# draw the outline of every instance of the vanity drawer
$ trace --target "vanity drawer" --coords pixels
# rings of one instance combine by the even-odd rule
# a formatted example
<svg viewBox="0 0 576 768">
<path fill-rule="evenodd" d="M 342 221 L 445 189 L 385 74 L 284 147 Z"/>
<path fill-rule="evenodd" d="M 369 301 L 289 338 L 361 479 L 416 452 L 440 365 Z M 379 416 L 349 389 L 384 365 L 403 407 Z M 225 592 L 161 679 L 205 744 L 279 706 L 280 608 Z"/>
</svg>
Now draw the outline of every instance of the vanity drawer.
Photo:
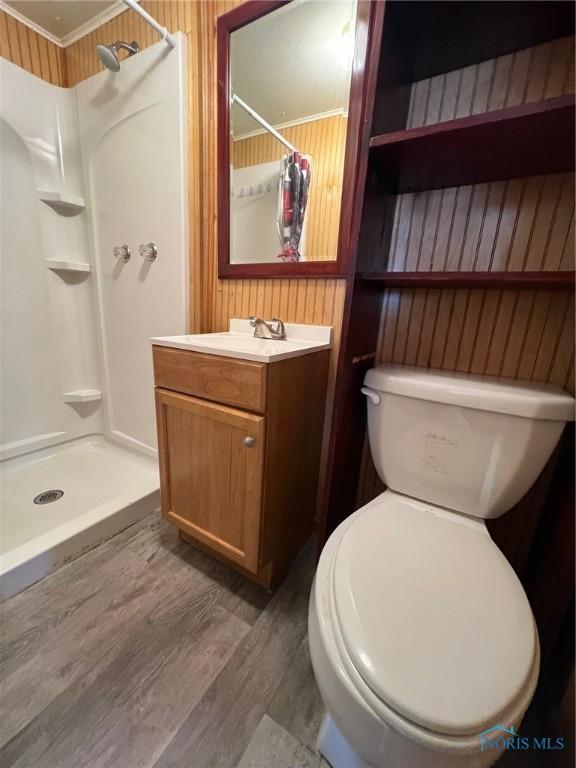
<svg viewBox="0 0 576 768">
<path fill-rule="evenodd" d="M 206 399 L 263 413 L 266 405 L 266 364 L 204 354 L 196 352 L 160 346 L 153 346 L 154 373 L 156 386 Z"/>
</svg>

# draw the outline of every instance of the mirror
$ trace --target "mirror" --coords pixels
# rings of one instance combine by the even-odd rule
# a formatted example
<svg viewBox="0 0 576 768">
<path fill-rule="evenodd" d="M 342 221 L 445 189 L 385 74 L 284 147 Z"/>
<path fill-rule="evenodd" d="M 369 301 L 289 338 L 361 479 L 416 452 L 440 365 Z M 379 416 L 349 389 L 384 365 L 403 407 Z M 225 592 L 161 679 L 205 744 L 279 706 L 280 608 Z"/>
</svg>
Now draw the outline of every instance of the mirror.
<svg viewBox="0 0 576 768">
<path fill-rule="evenodd" d="M 290 274 L 292 266 L 320 264 L 334 267 L 338 259 L 339 236 L 357 19 L 357 0 L 293 0 L 287 3 L 249 3 L 256 18 L 234 20 L 219 32 L 219 87 L 224 89 L 219 103 L 228 114 L 219 116 L 219 158 L 228 154 L 227 174 L 219 174 L 219 184 L 228 188 L 219 195 L 219 219 L 229 218 L 219 234 L 221 276 L 239 274 L 221 267 L 259 265 L 259 271 L 245 274 L 276 274 L 273 268 L 283 264 L 282 274 Z"/>
</svg>

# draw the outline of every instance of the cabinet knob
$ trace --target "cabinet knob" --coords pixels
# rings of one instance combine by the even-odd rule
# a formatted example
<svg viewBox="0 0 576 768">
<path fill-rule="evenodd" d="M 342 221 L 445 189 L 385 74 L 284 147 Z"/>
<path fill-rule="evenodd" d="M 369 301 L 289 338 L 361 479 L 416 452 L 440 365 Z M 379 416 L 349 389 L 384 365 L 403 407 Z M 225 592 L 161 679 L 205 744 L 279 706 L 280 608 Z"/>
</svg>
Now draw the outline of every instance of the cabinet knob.
<svg viewBox="0 0 576 768">
<path fill-rule="evenodd" d="M 245 447 L 246 447 L 250 448 L 254 446 L 256 442 L 255 438 L 251 436 L 246 436 L 243 442 Z"/>
</svg>

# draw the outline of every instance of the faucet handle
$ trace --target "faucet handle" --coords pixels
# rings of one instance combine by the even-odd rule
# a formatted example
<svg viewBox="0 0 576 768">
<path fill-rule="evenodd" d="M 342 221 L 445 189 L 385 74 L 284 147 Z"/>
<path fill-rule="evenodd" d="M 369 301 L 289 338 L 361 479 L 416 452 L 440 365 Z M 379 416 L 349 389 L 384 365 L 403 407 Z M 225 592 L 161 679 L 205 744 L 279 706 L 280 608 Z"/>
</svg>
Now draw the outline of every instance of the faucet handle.
<svg viewBox="0 0 576 768">
<path fill-rule="evenodd" d="M 115 246 L 113 249 L 113 254 L 115 258 L 119 261 L 123 263 L 127 263 L 130 259 L 131 255 L 131 251 L 128 245 L 125 244 L 120 246 Z"/>
</svg>

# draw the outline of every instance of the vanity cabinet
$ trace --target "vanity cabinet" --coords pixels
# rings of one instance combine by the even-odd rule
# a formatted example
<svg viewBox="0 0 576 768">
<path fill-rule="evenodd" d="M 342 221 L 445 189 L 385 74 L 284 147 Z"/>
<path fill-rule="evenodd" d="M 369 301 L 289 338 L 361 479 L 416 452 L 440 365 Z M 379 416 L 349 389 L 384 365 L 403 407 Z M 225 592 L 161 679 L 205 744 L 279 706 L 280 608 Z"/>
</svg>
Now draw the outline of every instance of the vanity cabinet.
<svg viewBox="0 0 576 768">
<path fill-rule="evenodd" d="M 282 577 L 292 558 L 310 534 L 316 507 L 329 352 L 325 350 L 270 363 L 261 363 L 159 346 L 153 346 L 163 516 L 180 529 L 182 537 L 229 563 L 268 588 L 274 586 Z"/>
</svg>

